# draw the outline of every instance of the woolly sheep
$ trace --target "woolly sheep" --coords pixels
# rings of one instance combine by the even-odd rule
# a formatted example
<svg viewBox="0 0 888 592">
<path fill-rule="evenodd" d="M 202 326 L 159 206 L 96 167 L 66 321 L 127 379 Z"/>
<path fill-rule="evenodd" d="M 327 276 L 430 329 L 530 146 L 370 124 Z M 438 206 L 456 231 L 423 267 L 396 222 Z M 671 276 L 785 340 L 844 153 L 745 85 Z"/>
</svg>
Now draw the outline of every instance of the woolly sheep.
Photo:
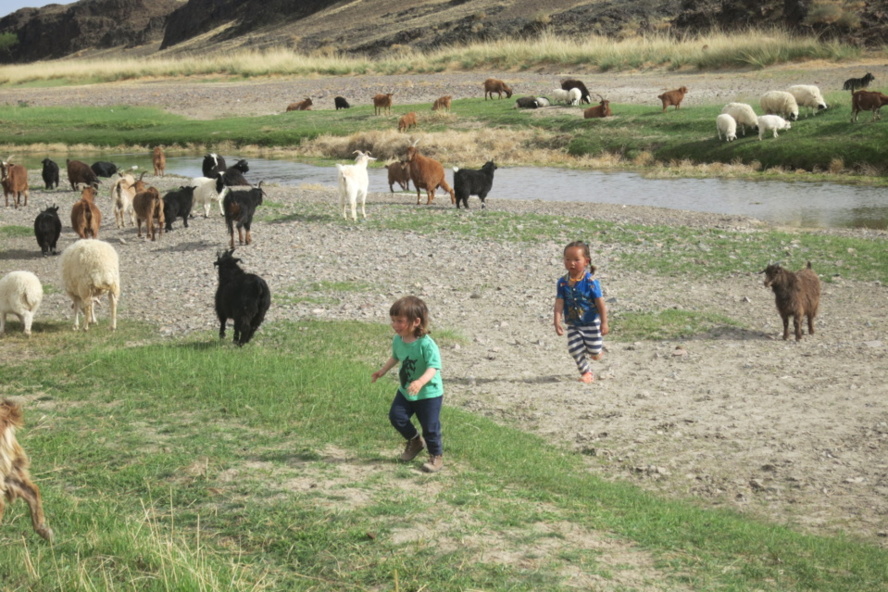
<svg viewBox="0 0 888 592">
<path fill-rule="evenodd" d="M 41 303 L 43 295 L 43 288 L 37 276 L 29 271 L 14 271 L 9 273 L 0 280 L 0 336 L 5 333 L 6 318 L 9 313 L 17 316 L 23 325 L 25 335 L 30 337 L 33 317 Z"/>
<path fill-rule="evenodd" d="M 751 105 L 744 103 L 733 102 L 725 105 L 721 113 L 730 115 L 735 121 L 740 130 L 741 135 L 745 136 L 746 128 L 756 128 L 758 124 L 758 118 Z"/>
<path fill-rule="evenodd" d="M 823 97 L 819 88 L 814 85 L 795 85 L 789 87 L 787 90 L 795 99 L 798 106 L 807 108 L 806 117 L 815 114 L 819 111 L 828 109 L 828 106 Z"/>
<path fill-rule="evenodd" d="M 728 114 L 723 113 L 717 116 L 716 121 L 717 131 L 719 140 L 722 140 L 724 135 L 724 140 L 729 142 L 737 139 L 736 131 L 737 127 L 736 122 L 732 116 Z"/>
<path fill-rule="evenodd" d="M 563 103 L 574 106 L 578 105 L 582 97 L 582 91 L 578 88 L 575 87 L 570 89 L 553 89 L 550 93 L 553 101 Z"/>
<path fill-rule="evenodd" d="M 95 323 L 94 305 L 101 296 L 108 293 L 110 302 L 111 329 L 116 331 L 117 321 L 117 306 L 120 293 L 119 265 L 117 252 L 109 243 L 95 239 L 80 239 L 66 248 L 63 252 L 61 258 L 62 277 L 66 292 L 71 298 L 74 311 L 74 330 L 79 330 L 79 316 L 82 311 L 85 317 L 84 331 L 87 331 L 90 323 Z"/>
<path fill-rule="evenodd" d="M 777 115 L 763 115 L 758 118 L 759 140 L 761 141 L 766 131 L 772 130 L 774 138 L 778 137 L 778 130 L 788 130 L 792 128 L 790 122 Z"/>
<path fill-rule="evenodd" d="M 765 114 L 769 114 L 779 115 L 786 119 L 793 121 L 797 120 L 799 112 L 798 105 L 795 98 L 791 93 L 784 91 L 769 91 L 760 97 L 760 105 Z"/>
</svg>

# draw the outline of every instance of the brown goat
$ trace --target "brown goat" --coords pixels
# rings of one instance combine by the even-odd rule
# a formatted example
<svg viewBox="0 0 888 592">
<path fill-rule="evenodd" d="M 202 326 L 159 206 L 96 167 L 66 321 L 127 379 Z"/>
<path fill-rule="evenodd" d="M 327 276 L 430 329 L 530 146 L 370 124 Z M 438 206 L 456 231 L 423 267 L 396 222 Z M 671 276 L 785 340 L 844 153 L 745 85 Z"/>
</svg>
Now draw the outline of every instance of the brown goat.
<svg viewBox="0 0 888 592">
<path fill-rule="evenodd" d="M 809 260 L 807 267 L 794 273 L 784 269 L 778 264 L 771 264 L 762 271 L 765 275 L 764 285 L 771 288 L 775 295 L 775 302 L 779 313 L 782 319 L 784 328 L 783 339 L 787 341 L 789 334 L 788 322 L 791 316 L 794 322 L 795 337 L 797 341 L 802 339 L 801 321 L 803 316 L 807 316 L 809 336 L 814 334 L 814 319 L 819 308 L 820 288 L 820 281 L 817 275 L 813 271 Z"/>
<path fill-rule="evenodd" d="M 53 537 L 53 531 L 46 525 L 39 488 L 31 481 L 29 470 L 30 460 L 18 442 L 15 435 L 16 429 L 23 426 L 23 414 L 20 406 L 11 400 L 3 399 L 0 403 L 0 520 L 5 512 L 5 503 L 12 503 L 18 498 L 22 498 L 28 503 L 33 527 L 36 533 L 50 542 Z"/>
<path fill-rule="evenodd" d="M 879 92 L 872 91 L 858 90 L 852 94 L 852 115 L 851 122 L 856 122 L 859 111 L 872 111 L 873 115 L 871 121 L 875 121 L 877 119 L 881 119 L 880 110 L 882 106 L 888 104 L 888 96 Z"/>
<path fill-rule="evenodd" d="M 492 101 L 492 94 L 497 92 L 498 98 L 502 98 L 502 94 L 506 94 L 506 98 L 511 98 L 513 91 L 506 83 L 501 80 L 492 78 L 489 78 L 484 81 L 483 85 L 485 93 L 485 101 L 489 97 Z"/>
<path fill-rule="evenodd" d="M 76 234 L 81 238 L 98 238 L 99 231 L 101 223 L 101 212 L 95 203 L 95 199 L 97 191 L 95 187 L 91 186 L 87 186 L 82 190 L 81 199 L 73 204 L 71 212 L 71 220 L 72 226 Z"/>
<path fill-rule="evenodd" d="M 75 160 L 66 160 L 67 175 L 73 191 L 77 191 L 77 185 L 82 184 L 92 186 L 97 189 L 100 182 L 98 178 L 89 165 L 81 161 Z"/>
<path fill-rule="evenodd" d="M 415 112 L 410 112 L 405 114 L 399 119 L 398 126 L 398 131 L 401 132 L 408 130 L 409 128 L 417 125 L 416 114 Z"/>
<path fill-rule="evenodd" d="M 391 110 L 393 93 L 387 93 L 385 94 L 378 94 L 373 97 L 374 112 L 377 116 L 384 111 L 390 114 Z"/>
<path fill-rule="evenodd" d="M 291 103 L 286 109 L 287 112 L 294 111 L 301 111 L 310 110 L 313 103 L 311 99 L 307 97 L 303 100 L 295 103 Z"/>
<path fill-rule="evenodd" d="M 408 163 L 404 160 L 400 160 L 389 164 L 385 166 L 388 171 L 388 182 L 390 186 L 390 192 L 394 193 L 393 186 L 396 182 L 401 186 L 402 190 L 408 190 L 410 181 L 410 168 Z"/>
<path fill-rule="evenodd" d="M 13 164 L 10 157 L 5 161 L 0 162 L 0 184 L 2 184 L 5 200 L 6 208 L 9 204 L 9 195 L 12 194 L 15 208 L 21 205 L 27 206 L 29 193 L 27 170 L 24 166 Z M 24 195 L 24 204 L 21 204 L 21 196 Z"/>
<path fill-rule="evenodd" d="M 141 238 L 141 228 L 143 220 L 146 222 L 146 237 L 153 241 L 156 239 L 156 231 L 154 227 L 155 220 L 158 225 L 158 230 L 161 235 L 164 233 L 165 221 L 163 202 L 158 190 L 152 186 L 143 191 L 136 194 L 133 199 L 133 209 L 136 215 L 138 230 L 138 237 Z"/>
<path fill-rule="evenodd" d="M 450 194 L 451 204 L 455 204 L 455 193 L 446 180 L 443 167 L 441 163 L 431 158 L 420 155 L 415 147 L 419 141 L 415 141 L 408 147 L 405 160 L 409 163 L 411 179 L 417 191 L 417 206 L 420 202 L 420 189 L 427 189 L 427 205 L 433 203 L 437 187 L 441 187 Z"/>
<path fill-rule="evenodd" d="M 685 95 L 688 91 L 688 87 L 682 86 L 679 88 L 665 92 L 657 97 L 657 98 L 661 100 L 663 107 L 663 112 L 665 112 L 668 106 L 674 106 L 677 110 Z"/>
<path fill-rule="evenodd" d="M 613 115 L 609 105 L 609 101 L 598 95 L 600 99 L 600 104 L 584 110 L 584 119 L 595 118 L 605 118 Z"/>
<path fill-rule="evenodd" d="M 154 175 L 164 176 L 165 170 L 166 161 L 164 152 L 161 146 L 156 146 L 153 150 L 153 154 L 152 158 L 154 169 Z"/>
<path fill-rule="evenodd" d="M 435 100 L 431 109 L 435 111 L 442 110 L 450 111 L 451 107 L 452 95 L 448 95 L 446 96 L 442 96 Z"/>
</svg>

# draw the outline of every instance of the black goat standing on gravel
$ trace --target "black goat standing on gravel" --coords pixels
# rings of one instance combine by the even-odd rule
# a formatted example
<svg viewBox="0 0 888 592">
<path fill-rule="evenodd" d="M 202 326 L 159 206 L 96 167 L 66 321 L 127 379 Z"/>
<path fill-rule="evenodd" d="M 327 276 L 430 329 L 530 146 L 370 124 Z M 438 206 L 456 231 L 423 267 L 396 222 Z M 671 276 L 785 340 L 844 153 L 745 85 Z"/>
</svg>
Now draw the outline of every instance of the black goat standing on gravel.
<svg viewBox="0 0 888 592">
<path fill-rule="evenodd" d="M 249 342 L 263 321 L 270 306 L 271 298 L 270 290 L 265 280 L 254 274 L 244 272 L 238 264 L 242 260 L 233 256 L 233 249 L 220 253 L 214 264 L 218 269 L 219 282 L 215 296 L 215 310 L 220 323 L 219 337 L 224 340 L 227 319 L 234 319 L 234 341 L 236 345 L 241 346 Z"/>
<path fill-rule="evenodd" d="M 787 341 L 789 334 L 788 321 L 793 317 L 796 341 L 801 340 L 802 336 L 801 322 L 803 316 L 807 316 L 809 336 L 814 334 L 814 319 L 819 308 L 820 288 L 820 280 L 813 270 L 809 260 L 807 267 L 795 273 L 784 269 L 778 264 L 771 264 L 761 272 L 765 274 L 764 286 L 771 288 L 775 295 L 775 300 L 778 311 L 782 319 L 784 328 L 783 339 Z"/>
<path fill-rule="evenodd" d="M 468 209 L 468 199 L 470 195 L 477 195 L 481 201 L 481 205 L 482 209 L 486 207 L 485 199 L 492 187 L 494 172 L 498 167 L 492 161 L 488 161 L 482 166 L 480 170 L 462 169 L 454 166 L 454 190 L 457 209 L 459 209 L 461 200 L 466 209 Z"/>
<path fill-rule="evenodd" d="M 61 233 L 62 224 L 58 215 L 58 206 L 53 205 L 40 212 L 36 217 L 34 223 L 34 228 L 35 236 L 44 256 L 57 253 L 56 249 L 56 245 Z"/>
</svg>

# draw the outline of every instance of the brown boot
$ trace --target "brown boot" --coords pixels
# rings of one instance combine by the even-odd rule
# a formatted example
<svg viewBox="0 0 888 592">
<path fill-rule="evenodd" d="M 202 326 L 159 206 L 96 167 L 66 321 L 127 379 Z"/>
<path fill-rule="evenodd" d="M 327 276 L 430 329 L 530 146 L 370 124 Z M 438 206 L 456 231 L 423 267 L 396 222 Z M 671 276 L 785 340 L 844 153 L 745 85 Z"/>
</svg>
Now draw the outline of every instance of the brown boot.
<svg viewBox="0 0 888 592">
<path fill-rule="evenodd" d="M 425 447 L 425 442 L 421 435 L 417 434 L 415 437 L 407 441 L 404 452 L 400 455 L 399 460 L 404 462 L 408 462 L 414 459 Z"/>
<path fill-rule="evenodd" d="M 423 464 L 422 467 L 423 471 L 430 473 L 434 473 L 440 471 L 443 467 L 443 455 L 430 455 L 429 461 Z"/>
</svg>

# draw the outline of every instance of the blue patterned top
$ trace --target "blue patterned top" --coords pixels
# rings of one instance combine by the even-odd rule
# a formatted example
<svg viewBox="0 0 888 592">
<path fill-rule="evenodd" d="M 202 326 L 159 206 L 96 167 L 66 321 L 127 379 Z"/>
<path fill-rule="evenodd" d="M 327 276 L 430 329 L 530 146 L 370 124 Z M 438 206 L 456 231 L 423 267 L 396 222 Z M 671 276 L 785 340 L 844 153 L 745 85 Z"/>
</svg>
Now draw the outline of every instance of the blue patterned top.
<svg viewBox="0 0 888 592">
<path fill-rule="evenodd" d="M 602 296 L 599 280 L 592 278 L 591 274 L 587 271 L 582 279 L 576 283 L 571 282 L 568 273 L 557 281 L 557 297 L 564 301 L 563 315 L 566 324 L 572 326 L 585 326 L 594 324 L 600 316 L 594 301 Z"/>
</svg>

